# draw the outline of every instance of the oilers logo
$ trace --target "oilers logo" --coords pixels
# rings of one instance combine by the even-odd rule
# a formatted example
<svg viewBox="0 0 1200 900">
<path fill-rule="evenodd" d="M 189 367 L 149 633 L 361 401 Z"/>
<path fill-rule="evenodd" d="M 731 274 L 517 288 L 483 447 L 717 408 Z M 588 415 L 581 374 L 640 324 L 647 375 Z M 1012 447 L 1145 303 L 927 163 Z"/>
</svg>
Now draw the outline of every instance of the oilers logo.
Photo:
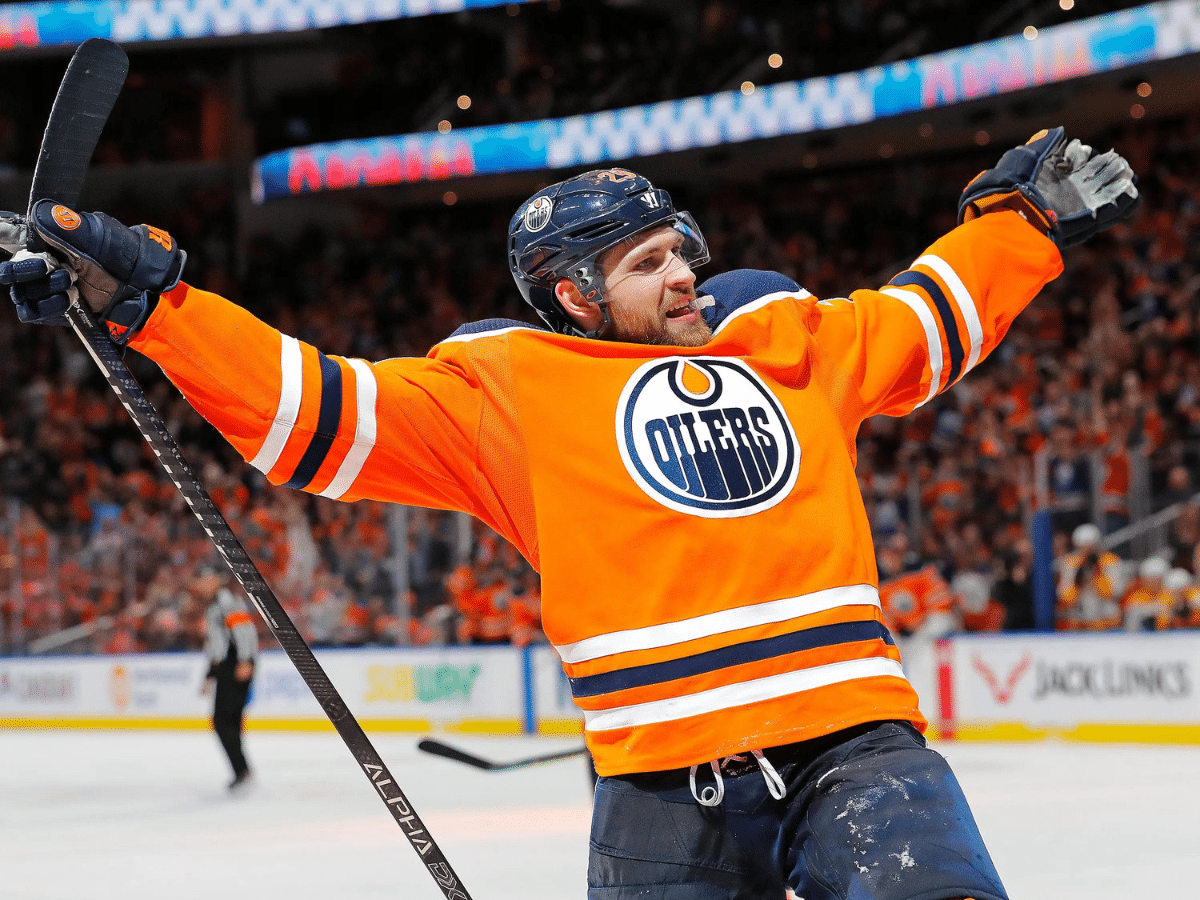
<svg viewBox="0 0 1200 900">
<path fill-rule="evenodd" d="M 709 518 L 747 516 L 774 506 L 788 494 L 797 480 L 800 452 L 795 433 L 780 404 L 759 377 L 741 361 L 700 357 L 657 360 L 639 367 L 624 388 L 617 408 L 616 435 L 623 461 L 632 478 L 651 498 L 676 511 Z"/>
<path fill-rule="evenodd" d="M 531 232 L 538 232 L 545 228 L 549 222 L 553 207 L 553 202 L 548 196 L 540 196 L 526 210 L 524 217 L 524 227 Z"/>
</svg>

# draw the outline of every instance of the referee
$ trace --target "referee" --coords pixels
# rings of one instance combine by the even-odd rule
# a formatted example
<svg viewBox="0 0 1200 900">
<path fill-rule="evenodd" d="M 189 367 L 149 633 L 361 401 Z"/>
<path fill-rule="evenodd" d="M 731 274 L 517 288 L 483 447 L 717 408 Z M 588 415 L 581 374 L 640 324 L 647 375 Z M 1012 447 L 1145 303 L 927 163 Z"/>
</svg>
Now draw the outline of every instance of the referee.
<svg viewBox="0 0 1200 900">
<path fill-rule="evenodd" d="M 210 665 L 201 691 L 206 694 L 215 689 L 213 726 L 232 767 L 234 777 L 229 786 L 232 791 L 245 785 L 251 774 L 242 749 L 243 714 L 248 700 L 258 649 L 258 635 L 246 603 L 229 589 L 222 574 L 217 569 L 204 569 L 197 585 L 204 595 L 214 597 L 206 610 L 206 631 L 205 650 Z"/>
</svg>

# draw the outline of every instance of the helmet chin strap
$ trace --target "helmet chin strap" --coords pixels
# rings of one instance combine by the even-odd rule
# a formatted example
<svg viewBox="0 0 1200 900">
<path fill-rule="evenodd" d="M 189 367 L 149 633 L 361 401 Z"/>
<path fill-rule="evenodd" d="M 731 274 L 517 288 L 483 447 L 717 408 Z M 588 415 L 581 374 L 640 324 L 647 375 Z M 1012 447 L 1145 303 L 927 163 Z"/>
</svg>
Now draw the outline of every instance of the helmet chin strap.
<svg viewBox="0 0 1200 900">
<path fill-rule="evenodd" d="M 576 326 L 576 331 L 583 337 L 593 339 L 600 339 L 611 329 L 612 321 L 608 306 L 610 301 L 602 294 L 601 286 L 596 283 L 598 279 L 603 277 L 591 266 L 583 266 L 571 273 L 569 280 L 575 285 L 584 301 L 595 304 L 600 310 L 602 317 L 602 322 L 598 328 L 591 330 L 585 330 Z"/>
<path fill-rule="evenodd" d="M 602 315 L 603 320 L 599 328 L 585 332 L 583 336 L 593 339 L 600 339 L 610 330 L 612 323 L 611 316 L 608 308 L 609 304 L 609 300 L 602 298 L 592 301 L 597 305 Z"/>
</svg>

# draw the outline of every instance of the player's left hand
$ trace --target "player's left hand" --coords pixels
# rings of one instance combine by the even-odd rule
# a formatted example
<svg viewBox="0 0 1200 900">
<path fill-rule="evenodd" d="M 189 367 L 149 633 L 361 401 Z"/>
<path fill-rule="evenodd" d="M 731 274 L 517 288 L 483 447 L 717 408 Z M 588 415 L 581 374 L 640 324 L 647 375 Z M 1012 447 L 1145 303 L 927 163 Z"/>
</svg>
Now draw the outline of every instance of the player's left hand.
<svg viewBox="0 0 1200 900">
<path fill-rule="evenodd" d="M 993 168 L 984 171 L 967 185 L 959 201 L 958 212 L 960 223 L 999 209 L 1012 209 L 1045 232 L 1062 248 L 1080 243 L 1132 215 L 1140 202 L 1136 176 L 1124 158 L 1112 150 L 1100 155 L 1077 139 L 1068 141 L 1063 127 L 1039 131 L 1024 145 L 1007 151 Z"/>
</svg>

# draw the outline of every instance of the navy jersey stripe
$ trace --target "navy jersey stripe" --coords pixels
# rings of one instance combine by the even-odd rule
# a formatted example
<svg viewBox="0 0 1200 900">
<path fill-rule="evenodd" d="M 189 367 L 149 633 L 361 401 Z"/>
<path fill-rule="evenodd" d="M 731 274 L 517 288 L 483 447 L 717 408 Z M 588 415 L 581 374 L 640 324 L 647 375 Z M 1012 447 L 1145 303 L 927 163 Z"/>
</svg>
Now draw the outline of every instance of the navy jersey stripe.
<svg viewBox="0 0 1200 900">
<path fill-rule="evenodd" d="M 820 626 L 770 638 L 733 645 L 682 658 L 570 679 L 572 693 L 575 698 L 596 696 L 636 687 L 642 687 L 714 671 L 745 663 L 755 662 L 819 647 L 869 640 L 881 640 L 894 645 L 894 641 L 887 629 L 878 621 L 870 620 Z"/>
<path fill-rule="evenodd" d="M 301 490 L 309 485 L 324 461 L 335 438 L 340 424 L 342 401 L 342 378 L 340 366 L 323 354 L 318 353 L 322 380 L 318 423 L 314 434 L 291 478 L 284 485 Z"/>
<path fill-rule="evenodd" d="M 958 332 L 958 327 L 949 301 L 937 282 L 923 273 L 909 270 L 898 274 L 889 283 L 896 286 L 915 285 L 926 291 L 933 301 L 943 324 L 946 334 L 950 357 L 950 367 L 948 379 L 946 383 L 947 388 L 956 383 L 961 373 L 964 357 L 963 344 Z"/>
<path fill-rule="evenodd" d="M 507 318 L 493 318 L 460 325 L 449 338 L 483 333 L 510 328 L 523 328 L 533 330 L 548 330 L 543 327 L 532 325 L 526 322 Z"/>
</svg>

